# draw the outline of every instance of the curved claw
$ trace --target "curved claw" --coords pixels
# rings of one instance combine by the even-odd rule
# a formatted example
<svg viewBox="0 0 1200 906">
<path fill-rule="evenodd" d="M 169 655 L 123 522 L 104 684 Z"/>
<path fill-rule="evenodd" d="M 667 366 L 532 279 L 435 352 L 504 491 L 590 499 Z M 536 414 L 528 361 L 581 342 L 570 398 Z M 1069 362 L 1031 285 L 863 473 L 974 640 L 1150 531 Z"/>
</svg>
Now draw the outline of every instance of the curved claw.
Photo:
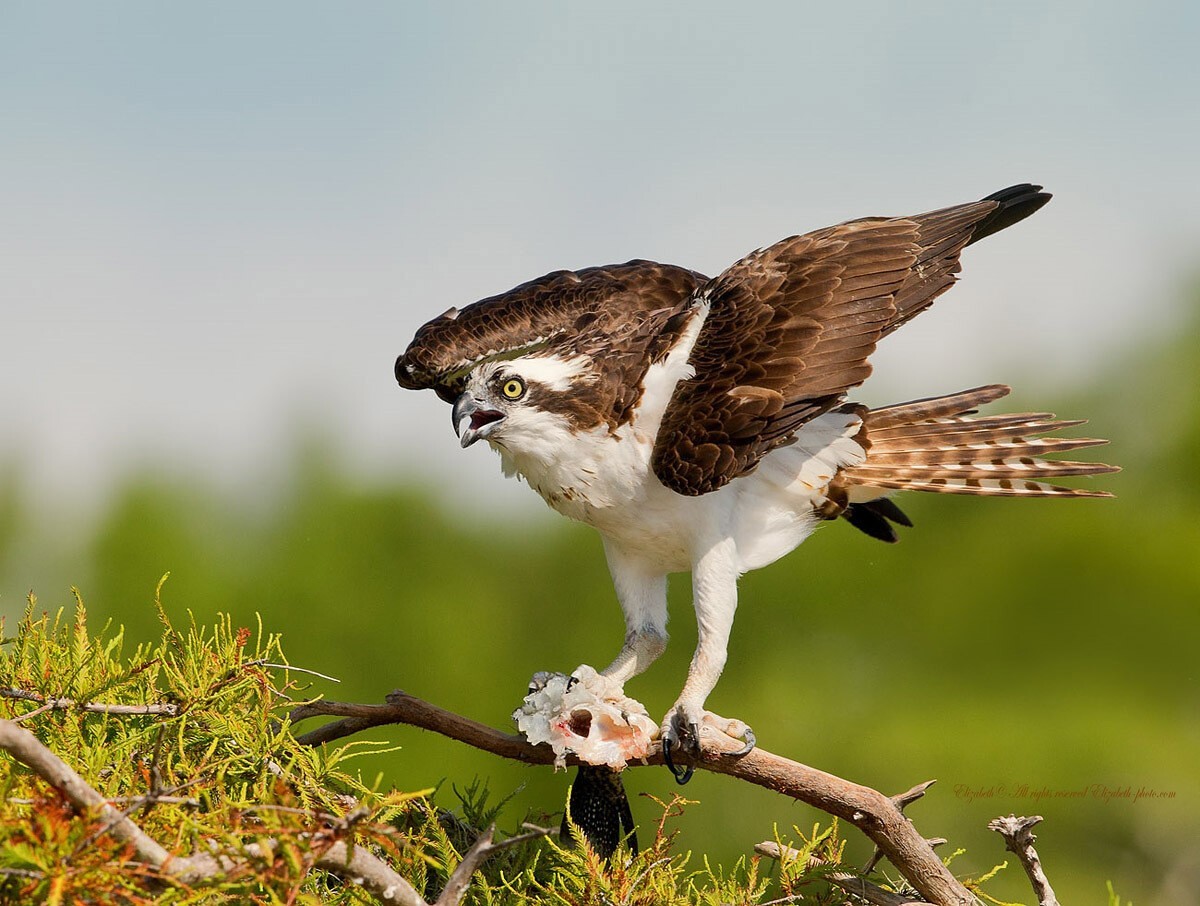
<svg viewBox="0 0 1200 906">
<path fill-rule="evenodd" d="M 665 763 L 679 785 L 684 785 L 690 780 L 694 773 L 694 767 L 690 765 L 676 766 L 673 761 L 671 755 L 672 743 L 670 737 L 664 737 L 662 741 L 662 750 Z"/>
<path fill-rule="evenodd" d="M 746 727 L 742 736 L 744 743 L 742 747 L 730 754 L 734 757 L 741 757 L 750 753 L 756 746 L 757 741 L 756 736 L 750 727 Z"/>
</svg>

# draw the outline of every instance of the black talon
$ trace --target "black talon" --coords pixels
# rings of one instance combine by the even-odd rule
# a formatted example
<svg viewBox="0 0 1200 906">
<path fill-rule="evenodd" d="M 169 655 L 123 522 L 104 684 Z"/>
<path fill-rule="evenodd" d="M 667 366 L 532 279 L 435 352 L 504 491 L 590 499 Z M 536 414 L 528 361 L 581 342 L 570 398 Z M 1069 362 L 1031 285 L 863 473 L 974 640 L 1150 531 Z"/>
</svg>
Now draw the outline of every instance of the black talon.
<svg viewBox="0 0 1200 906">
<path fill-rule="evenodd" d="M 741 757 L 748 754 L 756 747 L 756 736 L 751 728 L 747 727 L 743 735 L 744 744 L 743 747 L 736 751 L 730 754 L 734 757 Z"/>
<path fill-rule="evenodd" d="M 662 741 L 662 746 L 664 761 L 666 765 L 673 775 L 678 785 L 684 785 L 690 780 L 694 773 L 694 768 L 690 765 L 685 765 L 679 768 L 674 764 L 670 754 L 671 750 L 671 741 L 664 737 Z"/>
<path fill-rule="evenodd" d="M 531 695 L 543 689 L 554 674 L 547 671 L 539 671 L 532 676 L 528 688 L 528 694 Z"/>
</svg>

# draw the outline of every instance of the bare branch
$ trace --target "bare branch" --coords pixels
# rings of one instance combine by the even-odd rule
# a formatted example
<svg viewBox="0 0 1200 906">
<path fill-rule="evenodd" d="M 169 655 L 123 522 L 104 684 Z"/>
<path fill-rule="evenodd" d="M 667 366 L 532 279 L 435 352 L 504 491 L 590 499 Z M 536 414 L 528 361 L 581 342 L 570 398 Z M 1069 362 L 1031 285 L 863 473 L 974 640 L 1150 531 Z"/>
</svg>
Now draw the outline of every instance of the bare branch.
<svg viewBox="0 0 1200 906">
<path fill-rule="evenodd" d="M 884 889 L 852 873 L 841 871 L 833 871 L 824 876 L 827 880 L 849 893 L 866 901 L 874 906 L 929 906 L 926 900 L 914 900 Z M 802 858 L 802 853 L 790 847 L 783 847 L 772 841 L 758 843 L 754 848 L 756 852 L 778 860 Z M 810 855 L 806 863 L 812 867 L 826 867 L 829 863 L 814 855 Z"/>
<path fill-rule="evenodd" d="M 1029 878 L 1035 894 L 1038 898 L 1040 906 L 1059 906 L 1059 902 L 1042 868 L 1039 857 L 1033 845 L 1036 838 L 1031 829 L 1043 820 L 1042 816 L 1018 817 L 1011 815 L 1007 817 L 999 817 L 989 822 L 988 828 L 999 833 L 1004 837 L 1007 849 L 1016 855 Z"/>
<path fill-rule="evenodd" d="M 890 797 L 893 804 L 902 814 L 906 807 L 924 796 L 930 787 L 936 783 L 935 778 L 916 785 L 903 793 Z M 885 856 L 884 850 L 877 845 L 868 861 L 861 870 L 862 875 L 869 874 Z M 932 838 L 927 841 L 931 848 L 946 842 L 945 838 Z"/>
<path fill-rule="evenodd" d="M 348 847 L 346 843 L 338 841 L 316 860 L 317 866 L 333 873 L 350 883 L 360 886 L 382 903 L 394 903 L 403 906 L 429 906 L 410 883 L 380 859 L 361 846 Z"/>
<path fill-rule="evenodd" d="M 297 741 L 306 745 L 317 745 L 357 733 L 374 726 L 402 724 L 433 731 L 500 756 L 532 764 L 552 764 L 555 756 L 550 748 L 530 745 L 522 736 L 505 734 L 486 725 L 446 710 L 401 691 L 394 691 L 387 696 L 386 704 L 374 705 L 347 703 L 321 700 L 299 706 L 290 713 L 292 723 L 316 716 L 338 716 L 346 719 L 331 723 L 298 737 Z"/>
<path fill-rule="evenodd" d="M 14 723 L 19 723 L 33 718 L 54 709 L 56 703 L 52 701 L 44 704 L 30 711 L 16 717 L 12 719 Z"/>
<path fill-rule="evenodd" d="M 294 665 L 273 663 L 263 660 L 251 662 L 251 663 L 260 666 L 294 672 L 298 672 L 315 676 L 336 683 L 341 683 L 340 679 L 328 675 L 311 669 L 299 667 Z"/>
<path fill-rule="evenodd" d="M 158 703 L 138 705 L 80 702 L 67 698 L 47 698 L 41 694 L 18 689 L 0 687 L 0 697 L 39 703 L 40 707 L 14 719 L 14 722 L 20 722 L 49 710 L 80 710 L 91 713 L 102 713 L 125 716 L 163 714 L 173 716 L 178 713 L 178 705 L 171 703 Z"/>
<path fill-rule="evenodd" d="M 495 825 L 493 822 L 480 836 L 465 854 L 450 876 L 442 893 L 434 906 L 457 906 L 465 893 L 474 872 L 488 855 L 495 835 Z"/>
<path fill-rule="evenodd" d="M 916 785 L 907 791 L 903 793 L 891 797 L 892 801 L 901 812 L 909 805 L 923 797 L 930 787 L 937 783 L 936 779 L 932 779 Z"/>
<path fill-rule="evenodd" d="M 929 784 L 923 784 L 893 799 L 866 787 L 757 748 L 743 756 L 733 756 L 740 743 L 706 734 L 704 751 L 696 767 L 736 777 L 806 803 L 853 824 L 869 837 L 908 881 L 927 901 L 944 906 L 973 906 L 976 900 L 949 870 L 900 809 L 920 796 Z M 389 694 L 385 705 L 371 705 L 318 701 L 299 706 L 291 712 L 292 723 L 322 715 L 344 718 L 298 737 L 301 743 L 315 745 L 385 724 L 405 724 L 436 732 L 493 754 L 531 764 L 551 764 L 555 755 L 549 746 L 533 746 L 520 736 L 509 735 L 399 691 Z M 656 749 L 642 764 L 662 765 L 661 751 Z M 568 756 L 568 764 L 580 763 Z"/>
<path fill-rule="evenodd" d="M 499 842 L 494 842 L 495 824 L 493 823 L 480 836 L 465 854 L 452 873 L 434 906 L 457 906 L 466 892 L 471 878 L 483 863 L 495 852 L 551 834 L 549 829 L 527 825 L 531 830 L 527 833 L 509 838 Z"/>
</svg>

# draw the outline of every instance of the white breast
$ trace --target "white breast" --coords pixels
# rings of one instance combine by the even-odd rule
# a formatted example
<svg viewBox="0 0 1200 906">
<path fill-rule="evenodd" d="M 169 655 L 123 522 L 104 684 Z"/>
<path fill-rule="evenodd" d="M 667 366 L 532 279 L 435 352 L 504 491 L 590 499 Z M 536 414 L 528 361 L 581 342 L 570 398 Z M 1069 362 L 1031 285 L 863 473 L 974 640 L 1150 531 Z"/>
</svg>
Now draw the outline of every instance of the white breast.
<svg viewBox="0 0 1200 906">
<path fill-rule="evenodd" d="M 855 415 L 828 412 L 801 427 L 791 444 L 769 453 L 752 472 L 711 493 L 692 498 L 666 489 L 655 477 L 650 466 L 656 436 L 677 383 L 695 374 L 686 360 L 709 310 L 701 304 L 683 335 L 663 361 L 647 369 L 641 400 L 630 422 L 612 431 L 606 424 L 587 431 L 574 431 L 562 417 L 530 406 L 513 412 L 506 436 L 520 438 L 519 448 L 500 436 L 489 441 L 500 454 L 505 475 L 522 477 L 550 506 L 567 517 L 595 526 L 609 541 L 669 571 L 689 570 L 700 552 L 693 548 L 718 534 L 734 537 L 741 571 L 760 568 L 796 548 L 819 524 L 813 509 L 824 502 L 827 486 L 840 468 L 862 462 L 866 453 L 853 439 L 861 424 Z M 574 374 L 541 377 L 575 378 Z"/>
</svg>

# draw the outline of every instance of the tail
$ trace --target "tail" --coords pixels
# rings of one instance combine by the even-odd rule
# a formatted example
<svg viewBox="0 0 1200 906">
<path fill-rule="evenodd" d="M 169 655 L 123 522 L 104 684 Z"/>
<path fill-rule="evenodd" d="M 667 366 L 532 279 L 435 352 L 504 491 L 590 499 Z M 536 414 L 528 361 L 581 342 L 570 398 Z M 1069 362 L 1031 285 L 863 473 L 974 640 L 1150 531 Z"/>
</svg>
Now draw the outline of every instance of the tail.
<svg viewBox="0 0 1200 906">
<path fill-rule="evenodd" d="M 863 462 L 842 472 L 841 478 L 849 487 L 851 501 L 870 498 L 869 490 L 916 490 L 989 496 L 1047 497 L 1112 497 L 1108 492 L 1060 486 L 1045 479 L 1116 472 L 1119 468 L 1101 463 L 1043 459 L 1039 457 L 1105 444 L 1106 440 L 1087 438 L 1046 438 L 1039 435 L 1086 423 L 1082 420 L 1058 420 L 1050 413 L 1030 413 L 970 418 L 977 406 L 1005 397 L 1011 389 L 1003 385 L 989 385 L 947 396 L 916 401 L 868 411 L 863 419 L 867 456 Z"/>
<path fill-rule="evenodd" d="M 1086 423 L 1082 420 L 1057 420 L 1049 412 L 972 417 L 977 406 L 1005 397 L 1011 389 L 1003 385 L 988 385 L 947 396 L 915 401 L 864 412 L 858 441 L 868 450 L 864 462 L 843 470 L 837 478 L 847 493 L 849 505 L 843 515 L 862 530 L 883 540 L 895 541 L 895 534 L 888 522 L 911 525 L 896 506 L 883 498 L 893 490 L 913 490 L 986 496 L 1031 497 L 1112 497 L 1109 492 L 1069 487 L 1051 483 L 1062 477 L 1117 472 L 1119 468 L 1101 463 L 1045 459 L 1041 457 L 1104 444 L 1106 440 L 1087 438 L 1053 438 L 1039 436 Z"/>
</svg>

